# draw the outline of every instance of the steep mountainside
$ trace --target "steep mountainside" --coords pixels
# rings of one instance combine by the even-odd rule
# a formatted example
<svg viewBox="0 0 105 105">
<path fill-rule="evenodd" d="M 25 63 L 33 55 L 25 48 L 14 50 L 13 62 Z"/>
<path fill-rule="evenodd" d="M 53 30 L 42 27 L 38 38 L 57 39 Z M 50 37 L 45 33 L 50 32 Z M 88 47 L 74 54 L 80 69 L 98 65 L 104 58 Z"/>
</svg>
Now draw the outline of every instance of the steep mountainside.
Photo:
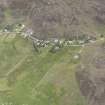
<svg viewBox="0 0 105 105">
<path fill-rule="evenodd" d="M 27 22 L 28 26 L 34 29 L 35 34 L 34 34 L 35 36 L 40 38 L 53 37 L 59 37 L 64 36 L 68 38 L 69 37 L 73 35 L 74 36 L 85 34 L 86 35 L 92 35 L 97 36 L 95 35 L 100 35 L 100 32 L 104 30 L 105 20 L 105 1 L 103 0 L 0 0 L 3 5 L 8 9 L 5 10 L 9 10 L 9 12 L 13 17 L 15 20 L 23 19 L 21 20 Z"/>
</svg>

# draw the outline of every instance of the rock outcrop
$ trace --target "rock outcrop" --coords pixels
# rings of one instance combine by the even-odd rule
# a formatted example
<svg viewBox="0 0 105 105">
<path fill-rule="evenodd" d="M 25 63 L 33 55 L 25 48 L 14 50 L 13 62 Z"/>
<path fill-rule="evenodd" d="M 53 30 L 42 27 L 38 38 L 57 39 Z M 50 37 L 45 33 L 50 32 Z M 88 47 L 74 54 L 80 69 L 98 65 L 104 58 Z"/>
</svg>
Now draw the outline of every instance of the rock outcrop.
<svg viewBox="0 0 105 105">
<path fill-rule="evenodd" d="M 76 78 L 78 82 L 80 89 L 82 93 L 86 98 L 88 101 L 88 105 L 105 105 L 105 41 L 99 41 L 95 43 L 91 45 L 92 44 L 87 45 L 83 50 L 82 54 L 81 55 L 81 62 L 77 70 L 76 74 Z"/>
</svg>

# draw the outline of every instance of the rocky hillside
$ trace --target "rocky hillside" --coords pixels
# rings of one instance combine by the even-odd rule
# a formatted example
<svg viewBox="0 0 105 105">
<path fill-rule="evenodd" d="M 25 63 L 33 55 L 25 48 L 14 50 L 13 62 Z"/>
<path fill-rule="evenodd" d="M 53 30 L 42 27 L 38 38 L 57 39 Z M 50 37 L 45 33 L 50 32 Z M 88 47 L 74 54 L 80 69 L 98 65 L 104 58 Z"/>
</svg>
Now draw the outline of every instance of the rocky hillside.
<svg viewBox="0 0 105 105">
<path fill-rule="evenodd" d="M 80 65 L 77 70 L 76 77 L 82 93 L 86 98 L 87 100 L 88 98 L 88 105 L 105 105 L 105 98 L 104 100 L 105 96 L 105 53 L 104 55 L 105 49 L 105 42 L 103 41 L 99 41 L 91 45 L 90 44 L 86 46 L 83 50 L 82 55 L 81 53 L 82 58 L 81 56 L 81 61 Z"/>
<path fill-rule="evenodd" d="M 0 13 L 1 20 L 4 19 L 5 15 L 6 14 L 10 14 L 16 21 L 19 20 L 19 21 L 21 20 L 28 24 L 28 27 L 30 27 L 34 30 L 35 34 L 34 34 L 35 36 L 40 38 L 53 37 L 64 37 L 68 38 L 72 36 L 76 36 L 85 34 L 86 35 L 93 35 L 95 36 L 100 35 L 100 32 L 104 32 L 105 18 L 105 1 L 103 0 L 61 0 L 0 0 L 0 4 L 2 4 L 0 11 L 1 15 Z M 5 9 L 5 13 L 3 12 Z"/>
</svg>

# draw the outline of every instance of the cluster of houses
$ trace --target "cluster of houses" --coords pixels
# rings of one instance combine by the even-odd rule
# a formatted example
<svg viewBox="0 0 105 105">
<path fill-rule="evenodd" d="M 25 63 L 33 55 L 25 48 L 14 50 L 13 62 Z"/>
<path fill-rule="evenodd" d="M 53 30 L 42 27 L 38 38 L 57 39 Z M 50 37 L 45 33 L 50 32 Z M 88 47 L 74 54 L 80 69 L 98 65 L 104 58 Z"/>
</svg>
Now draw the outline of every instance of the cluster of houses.
<svg viewBox="0 0 105 105">
<path fill-rule="evenodd" d="M 78 45 L 82 45 L 86 43 L 92 43 L 96 41 L 97 39 L 95 37 L 86 35 L 80 35 L 82 36 L 78 37 L 78 39 L 76 38 L 75 40 L 75 38 L 71 40 L 61 39 L 53 38 L 49 38 L 46 40 L 40 40 L 32 36 L 35 34 L 33 30 L 29 28 L 25 28 L 25 25 L 21 25 L 20 29 L 21 35 L 25 38 L 29 38 L 33 40 L 34 42 L 35 40 L 36 45 L 40 47 L 48 47 L 50 45 L 54 45 L 58 43 L 61 45 L 63 44 L 63 46 Z"/>
<path fill-rule="evenodd" d="M 54 38 L 50 38 L 46 40 L 40 40 L 36 38 L 31 35 L 30 35 L 26 37 L 32 39 L 35 43 L 37 47 L 45 47 L 57 45 L 62 46 L 79 46 L 83 45 L 87 43 L 92 43 L 96 41 L 96 39 L 92 38 L 94 39 L 80 40 L 70 40 L 60 39 Z M 25 36 L 26 36 L 26 35 L 25 34 Z"/>
<path fill-rule="evenodd" d="M 91 43 L 96 41 L 96 38 L 88 36 L 82 37 L 82 39 L 80 39 L 76 40 L 78 39 L 74 40 L 76 39 L 72 40 L 60 39 L 54 38 L 50 38 L 46 40 L 40 40 L 34 37 L 33 38 L 34 32 L 32 29 L 26 28 L 24 24 L 16 24 L 15 26 L 7 25 L 3 30 L 3 32 L 11 32 L 20 33 L 20 36 L 21 34 L 24 38 L 28 38 L 31 39 L 34 43 L 36 47 L 42 47 L 55 46 L 56 49 L 59 49 L 60 47 L 67 46 L 75 46 L 82 45 L 86 43 Z"/>
</svg>

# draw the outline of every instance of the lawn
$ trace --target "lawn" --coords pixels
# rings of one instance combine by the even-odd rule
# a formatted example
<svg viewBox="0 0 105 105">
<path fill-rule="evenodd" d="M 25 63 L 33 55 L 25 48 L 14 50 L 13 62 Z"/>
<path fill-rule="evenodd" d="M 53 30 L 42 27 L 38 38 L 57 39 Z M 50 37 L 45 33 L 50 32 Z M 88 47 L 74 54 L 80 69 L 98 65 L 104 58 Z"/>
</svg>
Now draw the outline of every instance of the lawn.
<svg viewBox="0 0 105 105">
<path fill-rule="evenodd" d="M 40 53 L 35 52 L 33 47 L 32 44 L 31 40 L 22 38 L 21 36 L 17 35 L 16 36 L 12 35 L 8 36 L 4 35 L 0 37 L 0 103 L 6 103 L 16 105 L 84 105 L 85 103 L 84 97 L 81 94 L 75 79 L 75 67 L 79 62 L 80 61 L 73 58 L 74 54 L 76 54 L 81 48 L 79 45 L 78 47 L 74 46 L 70 47 L 71 46 L 64 47 L 58 51 L 59 52 L 53 53 L 49 52 L 50 48 L 50 47 L 46 48 L 42 48 L 40 49 Z"/>
</svg>

